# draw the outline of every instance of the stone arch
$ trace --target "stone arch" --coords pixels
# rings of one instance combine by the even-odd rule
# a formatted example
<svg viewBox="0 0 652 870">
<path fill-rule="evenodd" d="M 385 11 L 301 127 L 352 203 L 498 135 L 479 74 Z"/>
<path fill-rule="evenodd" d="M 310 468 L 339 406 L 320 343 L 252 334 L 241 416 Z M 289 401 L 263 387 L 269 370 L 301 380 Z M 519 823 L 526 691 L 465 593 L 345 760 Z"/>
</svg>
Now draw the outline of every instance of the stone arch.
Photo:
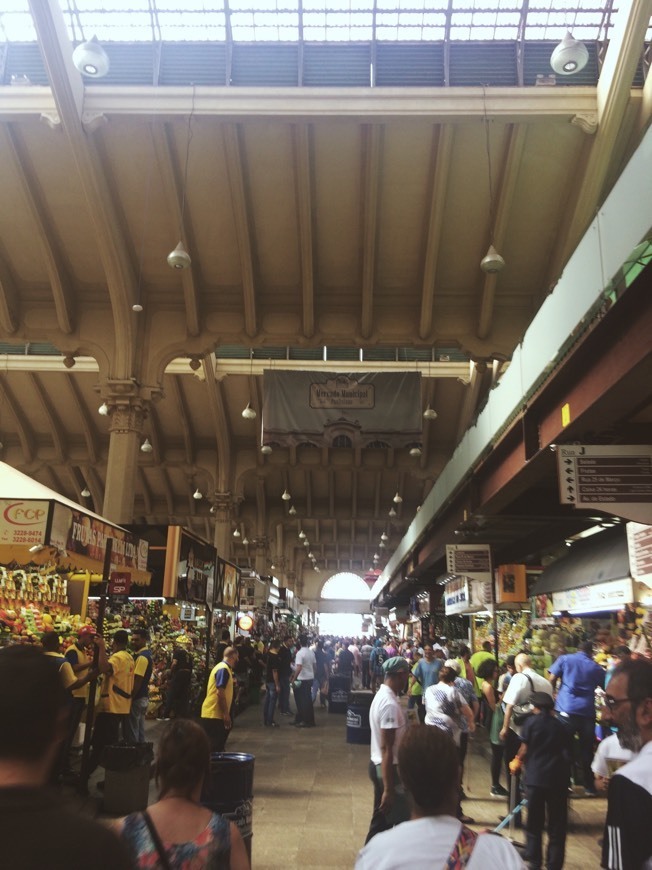
<svg viewBox="0 0 652 870">
<path fill-rule="evenodd" d="M 369 599 L 369 588 L 365 581 L 357 574 L 350 572 L 340 572 L 330 577 L 324 584 L 321 590 L 320 599 L 356 600 Z"/>
</svg>

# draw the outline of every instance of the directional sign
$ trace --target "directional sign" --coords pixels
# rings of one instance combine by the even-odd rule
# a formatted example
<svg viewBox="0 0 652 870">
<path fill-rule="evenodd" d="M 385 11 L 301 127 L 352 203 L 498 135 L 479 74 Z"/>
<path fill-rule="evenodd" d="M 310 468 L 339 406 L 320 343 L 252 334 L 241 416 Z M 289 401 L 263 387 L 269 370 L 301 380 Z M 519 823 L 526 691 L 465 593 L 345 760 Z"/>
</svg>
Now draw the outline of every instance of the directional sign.
<svg viewBox="0 0 652 870">
<path fill-rule="evenodd" d="M 630 515 L 627 506 L 652 504 L 652 446 L 613 446 L 565 445 L 558 448 L 557 455 L 561 503 L 583 508 L 601 507 L 609 512 Z"/>
<path fill-rule="evenodd" d="M 447 568 L 449 574 L 460 575 L 484 581 L 491 581 L 492 577 L 491 570 L 491 549 L 489 544 L 455 544 L 446 546 Z"/>
<path fill-rule="evenodd" d="M 627 526 L 627 533 L 630 567 L 630 572 L 635 579 L 645 582 L 647 586 L 652 587 L 652 526 L 631 522 Z"/>
</svg>

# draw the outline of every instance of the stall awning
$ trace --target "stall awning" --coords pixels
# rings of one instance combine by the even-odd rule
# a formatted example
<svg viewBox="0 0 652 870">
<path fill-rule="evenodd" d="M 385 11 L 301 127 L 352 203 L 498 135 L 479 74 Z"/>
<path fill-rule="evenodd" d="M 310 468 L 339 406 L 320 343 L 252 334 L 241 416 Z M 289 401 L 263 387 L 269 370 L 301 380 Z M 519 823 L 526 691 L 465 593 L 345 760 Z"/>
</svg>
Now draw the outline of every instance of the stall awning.
<svg viewBox="0 0 652 870">
<path fill-rule="evenodd" d="M 630 577 L 628 549 L 625 528 L 612 529 L 577 542 L 573 545 L 568 555 L 560 559 L 545 569 L 541 574 L 531 593 L 533 596 L 564 591 Z"/>
</svg>

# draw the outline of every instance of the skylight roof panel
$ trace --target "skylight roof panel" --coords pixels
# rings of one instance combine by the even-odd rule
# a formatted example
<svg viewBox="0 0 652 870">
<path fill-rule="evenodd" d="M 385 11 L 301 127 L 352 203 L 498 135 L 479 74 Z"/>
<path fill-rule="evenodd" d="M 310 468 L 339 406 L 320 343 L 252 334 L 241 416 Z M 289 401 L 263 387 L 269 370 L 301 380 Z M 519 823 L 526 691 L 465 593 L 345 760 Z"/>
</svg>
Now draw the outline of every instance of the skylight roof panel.
<svg viewBox="0 0 652 870">
<path fill-rule="evenodd" d="M 210 16 L 201 13 L 194 12 L 184 13 L 182 17 L 177 13 L 159 11 L 157 16 L 161 37 L 165 41 L 224 41 L 226 37 L 225 18 L 224 13 L 213 12 Z"/>
<path fill-rule="evenodd" d="M 36 33 L 31 16 L 28 12 L 7 12 L 0 13 L 0 38 L 2 41 L 19 42 L 31 42 L 36 41 Z"/>
</svg>

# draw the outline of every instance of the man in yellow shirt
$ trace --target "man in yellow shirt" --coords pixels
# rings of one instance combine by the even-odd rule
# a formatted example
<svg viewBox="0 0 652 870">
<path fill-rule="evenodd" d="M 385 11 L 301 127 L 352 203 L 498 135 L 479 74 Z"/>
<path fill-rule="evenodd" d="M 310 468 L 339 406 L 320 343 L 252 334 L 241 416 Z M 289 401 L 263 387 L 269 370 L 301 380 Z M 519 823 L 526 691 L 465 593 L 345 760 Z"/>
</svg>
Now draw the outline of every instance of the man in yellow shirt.
<svg viewBox="0 0 652 870">
<path fill-rule="evenodd" d="M 98 635 L 94 638 L 98 651 L 98 671 L 103 675 L 100 698 L 96 711 L 96 715 L 89 766 L 89 773 L 93 772 L 99 764 L 103 750 L 107 746 L 118 743 L 121 723 L 130 712 L 134 678 L 135 663 L 127 648 L 129 637 L 127 630 L 120 629 L 113 634 L 112 643 L 112 655 L 108 658 L 103 638 Z"/>
<path fill-rule="evenodd" d="M 224 652 L 222 661 L 214 667 L 209 677 L 206 697 L 202 705 L 201 716 L 201 723 L 209 737 L 212 752 L 223 752 L 232 726 L 231 708 L 233 703 L 234 687 L 234 679 L 233 670 L 238 660 L 238 651 L 233 647 L 227 647 Z"/>
<path fill-rule="evenodd" d="M 94 646 L 93 639 L 96 633 L 95 628 L 86 624 L 78 631 L 78 640 L 69 646 L 65 653 L 66 660 L 70 665 L 77 679 L 88 676 L 88 680 L 84 680 L 78 687 L 72 690 L 72 705 L 67 745 L 71 746 L 88 702 L 89 692 L 89 683 L 92 678 L 91 672 L 94 660 Z"/>
<path fill-rule="evenodd" d="M 131 705 L 129 716 L 123 721 L 123 730 L 126 742 L 132 744 L 145 743 L 145 719 L 149 704 L 149 684 L 153 668 L 152 652 L 147 648 L 149 639 L 149 632 L 143 628 L 134 628 L 131 633 L 131 646 L 134 652 L 135 668 Z"/>
</svg>

